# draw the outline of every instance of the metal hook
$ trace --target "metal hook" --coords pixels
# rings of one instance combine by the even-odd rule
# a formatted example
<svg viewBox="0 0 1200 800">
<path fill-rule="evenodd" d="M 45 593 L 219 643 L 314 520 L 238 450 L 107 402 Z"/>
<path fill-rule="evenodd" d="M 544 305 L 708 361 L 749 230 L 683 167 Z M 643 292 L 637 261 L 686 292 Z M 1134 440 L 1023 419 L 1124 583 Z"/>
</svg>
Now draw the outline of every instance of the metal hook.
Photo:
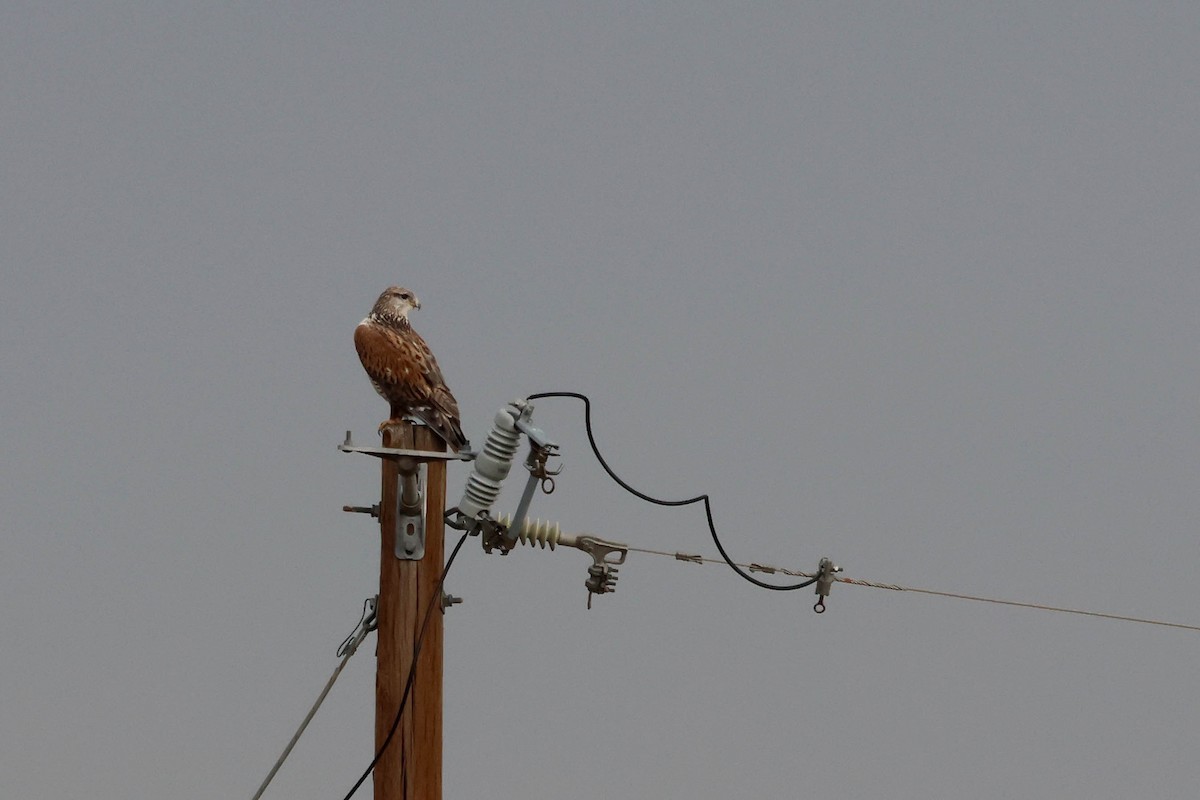
<svg viewBox="0 0 1200 800">
<path fill-rule="evenodd" d="M 558 468 L 553 470 L 547 469 L 547 462 L 549 458 L 558 455 L 553 451 L 553 446 L 547 447 L 536 447 L 531 451 L 529 467 L 532 476 L 541 479 L 540 485 L 543 492 L 548 495 L 553 493 L 556 487 L 553 477 L 559 475 L 563 471 L 564 465 L 559 463 Z"/>
<path fill-rule="evenodd" d="M 826 609 L 823 596 L 821 596 L 816 603 L 813 608 L 814 612 L 819 614 L 824 613 Z"/>
</svg>

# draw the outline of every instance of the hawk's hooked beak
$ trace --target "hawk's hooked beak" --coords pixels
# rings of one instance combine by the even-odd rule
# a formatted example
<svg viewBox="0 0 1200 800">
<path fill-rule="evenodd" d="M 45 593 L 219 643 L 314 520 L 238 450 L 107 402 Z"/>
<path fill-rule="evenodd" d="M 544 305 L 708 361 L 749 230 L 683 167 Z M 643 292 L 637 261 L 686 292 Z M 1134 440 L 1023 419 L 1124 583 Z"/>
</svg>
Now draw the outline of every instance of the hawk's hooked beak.
<svg viewBox="0 0 1200 800">
<path fill-rule="evenodd" d="M 419 300 L 415 296 L 413 299 L 413 304 L 412 302 L 413 308 L 414 308 L 419 310 L 421 308 L 421 304 Z"/>
</svg>

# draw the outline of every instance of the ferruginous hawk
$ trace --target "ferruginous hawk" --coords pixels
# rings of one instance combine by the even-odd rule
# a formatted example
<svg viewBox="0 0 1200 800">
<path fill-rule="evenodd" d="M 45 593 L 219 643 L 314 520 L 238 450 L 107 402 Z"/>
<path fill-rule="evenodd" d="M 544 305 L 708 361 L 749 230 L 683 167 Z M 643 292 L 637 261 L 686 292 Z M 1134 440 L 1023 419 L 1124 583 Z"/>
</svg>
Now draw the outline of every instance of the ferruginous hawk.
<svg viewBox="0 0 1200 800">
<path fill-rule="evenodd" d="M 408 319 L 408 311 L 422 307 L 414 293 L 402 287 L 391 286 L 381 294 L 370 313 L 355 329 L 354 342 L 361 361 L 374 387 L 390 404 L 390 418 L 379 427 L 381 431 L 408 414 L 430 426 L 455 452 L 469 444 L 462 430 L 457 402 L 446 384 L 436 360 L 425 341 L 412 327 Z"/>
</svg>

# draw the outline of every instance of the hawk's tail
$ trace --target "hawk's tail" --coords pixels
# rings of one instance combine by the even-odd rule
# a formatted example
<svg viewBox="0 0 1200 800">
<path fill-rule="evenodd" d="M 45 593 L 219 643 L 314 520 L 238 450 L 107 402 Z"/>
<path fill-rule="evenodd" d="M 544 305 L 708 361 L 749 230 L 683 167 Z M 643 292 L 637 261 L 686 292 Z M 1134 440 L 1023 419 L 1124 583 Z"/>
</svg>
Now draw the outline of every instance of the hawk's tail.
<svg viewBox="0 0 1200 800">
<path fill-rule="evenodd" d="M 451 417 L 437 409 L 430 408 L 428 409 L 413 409 L 412 414 L 425 424 L 444 441 L 450 449 L 456 452 L 469 447 L 469 442 L 465 435 L 457 418 Z"/>
</svg>

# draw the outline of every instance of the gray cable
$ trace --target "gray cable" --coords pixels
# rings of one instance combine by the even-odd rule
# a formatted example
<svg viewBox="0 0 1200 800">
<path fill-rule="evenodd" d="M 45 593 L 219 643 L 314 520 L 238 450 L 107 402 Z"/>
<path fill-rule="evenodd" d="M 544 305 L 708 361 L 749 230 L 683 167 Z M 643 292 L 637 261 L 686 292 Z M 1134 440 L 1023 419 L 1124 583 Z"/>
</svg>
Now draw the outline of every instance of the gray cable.
<svg viewBox="0 0 1200 800">
<path fill-rule="evenodd" d="M 360 629 L 339 647 L 339 653 L 342 657 L 314 704 L 251 800 L 259 800 L 287 758 L 330 691 L 348 661 L 368 634 L 375 629 L 375 612 L 373 606 L 377 601 L 376 597 L 365 600 L 363 617 L 360 621 Z"/>
</svg>

